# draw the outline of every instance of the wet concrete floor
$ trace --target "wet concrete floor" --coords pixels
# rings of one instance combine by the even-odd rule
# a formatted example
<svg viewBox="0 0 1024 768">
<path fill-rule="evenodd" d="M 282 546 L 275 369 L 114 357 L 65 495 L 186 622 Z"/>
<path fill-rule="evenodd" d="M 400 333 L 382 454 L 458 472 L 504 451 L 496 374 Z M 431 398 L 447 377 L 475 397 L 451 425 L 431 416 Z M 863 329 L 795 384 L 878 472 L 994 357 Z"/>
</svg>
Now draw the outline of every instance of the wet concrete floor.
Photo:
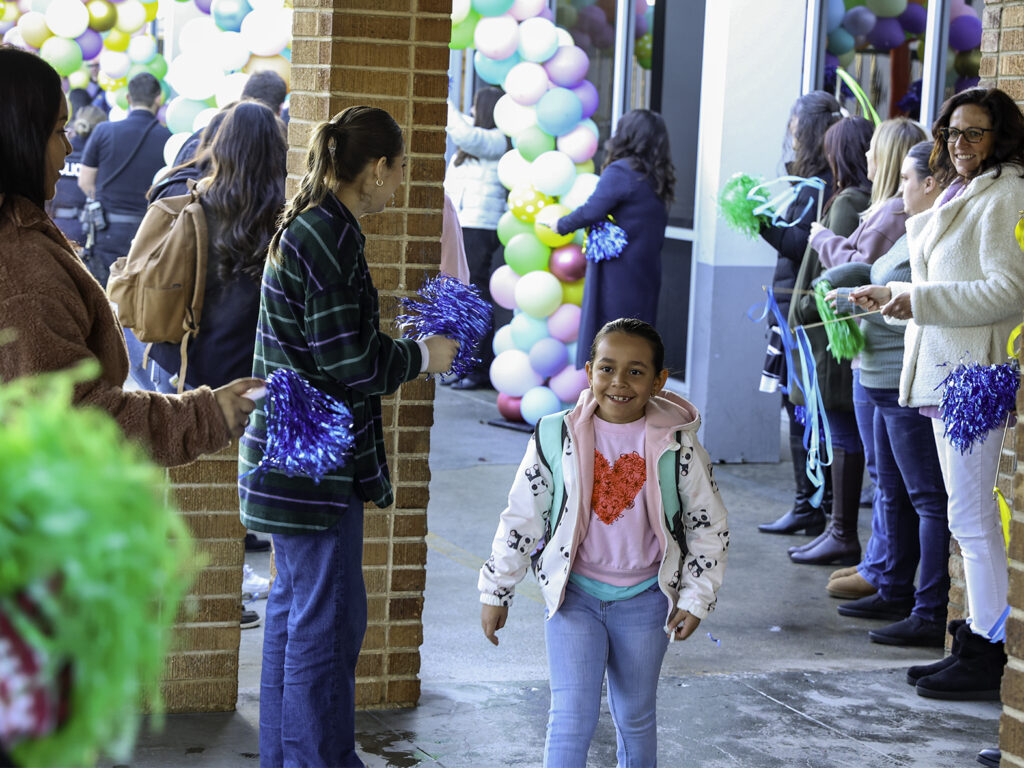
<svg viewBox="0 0 1024 768">
<path fill-rule="evenodd" d="M 755 524 L 773 519 L 787 510 L 793 489 L 791 464 L 718 465 L 715 474 L 730 514 L 730 559 L 717 609 L 687 642 L 671 645 L 663 666 L 659 696 L 659 765 L 686 768 L 873 768 L 877 767 L 952 768 L 974 765 L 978 749 L 997 744 L 999 702 L 946 702 L 919 698 L 904 679 L 905 667 L 941 658 L 940 650 L 890 647 L 869 643 L 867 631 L 884 623 L 840 617 L 824 589 L 831 567 L 793 565 L 785 549 L 804 538 L 759 534 Z M 485 424 L 496 415 L 493 391 L 458 392 L 439 386 L 432 439 L 427 578 L 421 670 L 422 697 L 415 709 L 359 712 L 356 740 L 368 768 L 434 766 L 447 768 L 540 767 L 549 699 L 540 594 L 529 577 L 521 586 L 497 648 L 485 640 L 480 630 L 476 572 L 486 555 L 508 486 L 529 436 Z M 235 713 L 168 716 L 162 733 L 144 732 L 128 765 L 140 768 L 203 766 L 230 768 L 257 765 L 258 686 L 262 628 L 242 632 L 239 706 Z M 608 768 L 616 765 L 614 729 L 605 702 L 587 765 Z M 246 560 L 266 576 L 270 562 L 266 554 L 249 554 Z M 861 543 L 869 533 L 869 510 L 861 510 Z M 265 600 L 252 604 L 262 614 Z"/>
</svg>

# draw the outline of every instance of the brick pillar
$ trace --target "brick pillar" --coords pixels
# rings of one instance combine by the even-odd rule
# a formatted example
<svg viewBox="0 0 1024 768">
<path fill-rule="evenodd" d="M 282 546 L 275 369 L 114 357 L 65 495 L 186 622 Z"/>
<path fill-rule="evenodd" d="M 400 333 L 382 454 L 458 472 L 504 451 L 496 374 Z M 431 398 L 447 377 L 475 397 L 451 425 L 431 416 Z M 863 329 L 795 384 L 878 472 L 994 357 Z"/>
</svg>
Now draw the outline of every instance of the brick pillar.
<svg viewBox="0 0 1024 768">
<path fill-rule="evenodd" d="M 223 451 L 167 472 L 173 498 L 196 542 L 196 549 L 206 561 L 179 613 L 162 689 L 168 713 L 233 711 L 237 700 L 240 633 L 241 585 L 245 530 L 239 522 L 237 487 L 237 442 Z"/>
<path fill-rule="evenodd" d="M 364 218 L 361 223 L 367 238 L 366 255 L 380 296 L 382 329 L 393 334 L 399 298 L 415 293 L 426 276 L 435 274 L 440 261 L 446 110 L 451 0 L 296 0 L 293 34 L 292 87 L 289 138 L 289 192 L 304 172 L 308 138 L 314 125 L 351 105 L 364 104 L 386 109 L 403 129 L 409 163 L 406 180 L 387 211 Z M 368 627 L 357 672 L 357 707 L 386 708 L 416 705 L 419 695 L 419 646 L 422 641 L 421 611 L 425 581 L 429 432 L 433 416 L 433 383 L 419 380 L 408 383 L 384 402 L 385 443 L 396 494 L 395 506 L 383 510 L 367 505 L 365 526 L 364 571 L 368 594 Z"/>
<path fill-rule="evenodd" d="M 1006 626 L 1006 651 L 1010 659 L 1003 678 L 1002 693 L 1003 711 L 1000 723 L 1000 748 L 1002 752 L 1002 765 L 1024 768 L 1024 645 L 1024 461 L 1024 421 L 1020 421 L 1005 441 L 998 482 L 1007 498 L 1012 494 L 1013 519 L 1011 523 L 1009 556 L 1010 562 L 1009 601 L 1012 610 Z M 982 59 L 980 67 L 981 87 L 999 87 L 1024 107 L 1024 0 L 987 0 L 983 21 Z M 1024 414 L 1024 391 L 1018 391 L 1017 414 Z"/>
</svg>

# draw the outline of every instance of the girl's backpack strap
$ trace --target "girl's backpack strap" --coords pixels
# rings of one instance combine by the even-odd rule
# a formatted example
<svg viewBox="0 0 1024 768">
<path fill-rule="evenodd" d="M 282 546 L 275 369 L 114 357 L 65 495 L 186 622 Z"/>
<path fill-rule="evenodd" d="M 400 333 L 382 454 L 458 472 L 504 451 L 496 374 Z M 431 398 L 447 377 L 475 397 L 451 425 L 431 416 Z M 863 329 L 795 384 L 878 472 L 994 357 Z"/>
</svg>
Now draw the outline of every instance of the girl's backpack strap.
<svg viewBox="0 0 1024 768">
<path fill-rule="evenodd" d="M 535 430 L 535 439 L 540 460 L 552 475 L 552 491 L 553 495 L 551 509 L 553 514 L 553 518 L 550 523 L 550 531 L 556 527 L 557 519 L 561 512 L 564 499 L 564 484 L 561 458 L 563 446 L 563 438 L 564 418 L 569 412 L 569 408 L 557 413 L 542 417 L 537 423 Z"/>
<path fill-rule="evenodd" d="M 670 531 L 685 552 L 685 536 L 682 515 L 683 509 L 678 487 L 680 456 L 681 450 L 668 450 L 663 453 L 659 459 L 658 472 L 661 495 L 666 519 Z M 675 440 L 677 444 L 681 445 L 681 431 L 676 431 Z"/>
</svg>

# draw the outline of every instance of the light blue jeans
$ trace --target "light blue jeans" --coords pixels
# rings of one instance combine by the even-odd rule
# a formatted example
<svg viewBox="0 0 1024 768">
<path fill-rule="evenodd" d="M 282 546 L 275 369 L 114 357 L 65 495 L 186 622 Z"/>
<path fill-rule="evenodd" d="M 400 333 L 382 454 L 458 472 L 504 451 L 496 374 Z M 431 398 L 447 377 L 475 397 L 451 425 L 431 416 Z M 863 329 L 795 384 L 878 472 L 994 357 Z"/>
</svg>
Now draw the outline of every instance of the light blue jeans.
<svg viewBox="0 0 1024 768">
<path fill-rule="evenodd" d="M 618 768 L 653 768 L 657 764 L 656 695 L 661 666 L 669 641 L 663 628 L 668 614 L 668 600 L 656 585 L 627 601 L 603 602 L 569 582 L 561 608 L 545 623 L 551 694 L 551 701 L 544 758 L 544 768 L 585 768 L 587 754 L 598 720 L 603 679 L 607 670 L 609 705 L 617 736 Z"/>
</svg>

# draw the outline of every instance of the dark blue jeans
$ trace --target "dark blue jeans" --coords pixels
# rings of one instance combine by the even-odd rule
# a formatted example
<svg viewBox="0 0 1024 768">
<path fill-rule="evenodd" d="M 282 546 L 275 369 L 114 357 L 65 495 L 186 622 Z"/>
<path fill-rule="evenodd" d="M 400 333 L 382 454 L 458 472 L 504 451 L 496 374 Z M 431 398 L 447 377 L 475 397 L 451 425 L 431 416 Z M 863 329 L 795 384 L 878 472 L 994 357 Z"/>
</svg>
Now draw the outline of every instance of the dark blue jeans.
<svg viewBox="0 0 1024 768">
<path fill-rule="evenodd" d="M 363 503 L 353 497 L 348 509 L 331 529 L 320 533 L 287 535 L 273 534 L 277 575 L 268 598 L 263 647 L 259 739 L 261 768 L 360 768 L 364 765 L 356 753 L 354 733 L 355 703 L 355 669 L 366 628 L 367 603 L 362 571 L 363 526 Z"/>
<path fill-rule="evenodd" d="M 885 527 L 887 543 L 886 562 L 878 593 L 885 599 L 905 599 L 913 594 L 915 602 L 913 613 L 924 620 L 942 623 L 946 615 L 949 585 L 947 561 L 950 535 L 947 519 L 947 498 L 930 419 L 921 415 L 917 409 L 901 407 L 898 402 L 898 390 L 864 388 L 875 407 L 874 430 L 878 484 L 881 495 L 880 509 Z M 913 583 L 919 561 L 920 565 L 919 584 L 915 592 Z"/>
<path fill-rule="evenodd" d="M 872 503 L 871 534 L 858 569 L 861 576 L 876 589 L 881 580 L 885 565 L 885 558 L 888 545 L 885 530 L 880 511 L 881 494 L 878 488 L 878 481 L 875 460 L 874 435 L 874 424 L 875 408 L 861 383 L 859 370 L 853 370 L 853 400 L 858 429 L 864 447 L 865 463 L 869 476 L 875 487 Z"/>
</svg>

